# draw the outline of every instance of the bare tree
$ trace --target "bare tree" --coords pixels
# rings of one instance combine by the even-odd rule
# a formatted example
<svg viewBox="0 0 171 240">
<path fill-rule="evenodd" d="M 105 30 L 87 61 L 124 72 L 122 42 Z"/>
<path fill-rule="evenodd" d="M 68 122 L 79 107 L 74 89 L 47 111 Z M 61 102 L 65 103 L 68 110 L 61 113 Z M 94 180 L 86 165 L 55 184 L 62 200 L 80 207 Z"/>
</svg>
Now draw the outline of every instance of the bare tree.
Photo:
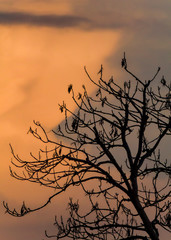
<svg viewBox="0 0 171 240">
<path fill-rule="evenodd" d="M 34 120 L 35 129 L 30 128 L 29 132 L 36 138 L 45 144 L 45 150 L 40 149 L 38 157 L 31 154 L 32 160 L 22 160 L 11 148 L 14 159 L 12 163 L 16 168 L 20 168 L 24 171 L 24 175 L 11 169 L 11 174 L 14 178 L 37 183 L 49 188 L 55 188 L 55 194 L 50 197 L 45 204 L 35 209 L 30 209 L 23 204 L 20 211 L 11 210 L 4 201 L 4 206 L 9 214 L 19 217 L 41 209 L 48 205 L 54 197 L 67 190 L 70 186 L 81 187 L 86 194 L 91 207 L 84 213 L 79 206 L 79 202 L 73 202 L 72 198 L 68 204 L 69 216 L 67 221 L 56 218 L 55 223 L 58 231 L 53 235 L 46 234 L 47 238 L 63 239 L 117 239 L 121 240 L 146 239 L 159 240 L 161 227 L 171 233 L 170 193 L 170 185 L 171 167 L 168 161 L 162 159 L 158 148 L 163 138 L 171 135 L 171 85 L 162 77 L 159 87 L 156 81 L 160 68 L 150 80 L 142 81 L 130 71 L 124 54 L 121 64 L 123 69 L 128 73 L 132 80 L 123 83 L 123 88 L 111 77 L 108 82 L 104 80 L 102 65 L 100 70 L 98 81 L 94 81 L 85 68 L 85 72 L 91 83 L 97 87 L 97 91 L 93 97 L 89 95 L 84 85 L 82 94 L 75 95 L 72 84 L 67 88 L 77 108 L 75 112 L 70 111 L 64 102 L 58 107 L 65 115 L 65 121 L 54 132 L 56 140 L 51 139 L 42 125 Z"/>
</svg>

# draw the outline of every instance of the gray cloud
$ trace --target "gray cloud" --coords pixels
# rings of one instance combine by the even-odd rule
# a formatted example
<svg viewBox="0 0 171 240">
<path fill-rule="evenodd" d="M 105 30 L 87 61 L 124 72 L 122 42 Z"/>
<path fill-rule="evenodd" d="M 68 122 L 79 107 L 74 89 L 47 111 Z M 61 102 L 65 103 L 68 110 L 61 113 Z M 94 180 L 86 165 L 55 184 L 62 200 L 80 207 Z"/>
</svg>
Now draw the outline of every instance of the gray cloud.
<svg viewBox="0 0 171 240">
<path fill-rule="evenodd" d="M 82 25 L 80 24 L 85 24 L 89 23 L 89 20 L 87 18 L 78 16 L 66 15 L 61 16 L 57 15 L 37 15 L 29 13 L 15 12 L 2 12 L 1 10 L 0 15 L 0 24 L 5 25 L 11 25 L 22 24 L 40 26 L 56 27 L 60 28 L 69 27 L 74 27 Z"/>
<path fill-rule="evenodd" d="M 73 11 L 76 15 L 78 11 L 82 16 L 91 20 L 90 28 L 95 29 L 101 29 L 103 30 L 108 29 L 113 31 L 117 30 L 121 30 L 122 35 L 116 50 L 108 56 L 108 64 L 112 67 L 118 67 L 120 70 L 120 60 L 122 57 L 124 51 L 126 51 L 130 66 L 138 75 L 140 74 L 145 79 L 151 76 L 156 70 L 160 65 L 162 73 L 168 77 L 171 73 L 170 63 L 171 49 L 170 45 L 171 31 L 170 32 L 171 24 L 171 18 L 170 11 L 171 4 L 170 0 L 166 0 L 162 1 L 158 0 L 152 0 L 150 1 L 146 0 L 140 1 L 134 0 L 128 1 L 106 0 L 108 1 L 100 0 L 94 0 L 92 5 L 92 0 L 82 0 L 80 5 L 77 0 L 70 0 L 73 4 Z"/>
</svg>

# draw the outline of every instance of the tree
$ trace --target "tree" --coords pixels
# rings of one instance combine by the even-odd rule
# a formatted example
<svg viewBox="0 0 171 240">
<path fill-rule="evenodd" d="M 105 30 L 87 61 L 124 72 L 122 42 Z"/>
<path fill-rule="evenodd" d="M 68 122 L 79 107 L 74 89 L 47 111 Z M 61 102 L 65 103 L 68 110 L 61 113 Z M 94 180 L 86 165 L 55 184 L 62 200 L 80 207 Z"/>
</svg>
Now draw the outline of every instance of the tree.
<svg viewBox="0 0 171 240">
<path fill-rule="evenodd" d="M 11 169 L 11 175 L 16 179 L 34 182 L 49 188 L 54 188 L 56 192 L 49 198 L 45 204 L 35 209 L 30 209 L 23 203 L 20 211 L 11 210 L 5 201 L 4 206 L 9 214 L 19 217 L 41 209 L 48 205 L 52 199 L 71 187 L 81 187 L 86 194 L 91 207 L 86 213 L 80 212 L 79 202 L 74 202 L 70 198 L 69 207 L 69 217 L 67 221 L 56 219 L 57 232 L 54 236 L 46 234 L 47 238 L 63 239 L 118 239 L 122 240 L 145 239 L 159 240 L 160 230 L 162 228 L 171 233 L 171 219 L 169 198 L 170 194 L 170 185 L 171 167 L 168 161 L 162 159 L 158 148 L 163 138 L 171 136 L 171 87 L 162 76 L 160 88 L 155 82 L 160 70 L 159 67 L 152 79 L 144 82 L 132 73 L 127 66 L 125 53 L 121 63 L 123 69 L 132 77 L 132 81 L 125 81 L 122 88 L 112 77 L 108 81 L 104 81 L 102 65 L 99 74 L 99 81 L 94 81 L 85 68 L 85 72 L 90 80 L 97 88 L 96 96 L 89 96 L 84 84 L 82 94 L 75 95 L 72 84 L 67 89 L 78 109 L 74 112 L 70 111 L 64 102 L 59 107 L 60 111 L 65 114 L 65 123 L 58 126 L 57 130 L 53 131 L 57 140 L 52 140 L 39 122 L 34 121 L 36 128 L 30 128 L 29 132 L 46 146 L 44 150 L 40 149 L 38 157 L 31 154 L 32 160 L 22 160 L 11 148 L 14 159 L 12 163 L 16 168 L 20 168 L 24 171 L 23 175 Z"/>
</svg>

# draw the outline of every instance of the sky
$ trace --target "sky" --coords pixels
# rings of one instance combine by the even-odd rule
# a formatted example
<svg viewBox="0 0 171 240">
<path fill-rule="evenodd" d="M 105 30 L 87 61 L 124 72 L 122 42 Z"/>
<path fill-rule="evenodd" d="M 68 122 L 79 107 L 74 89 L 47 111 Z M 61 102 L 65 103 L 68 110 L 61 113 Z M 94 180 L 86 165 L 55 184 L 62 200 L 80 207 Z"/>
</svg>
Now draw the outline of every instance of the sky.
<svg viewBox="0 0 171 240">
<path fill-rule="evenodd" d="M 171 35 L 171 17 L 170 13 L 171 5 L 170 0 L 132 0 L 128 1 L 122 0 L 17 0 L 0 0 L 0 131 L 0 158 L 1 162 L 0 175 L 0 238 L 4 240 L 44 240 L 44 229 L 51 229 L 54 219 L 54 211 L 60 214 L 66 210 L 66 205 L 62 204 L 64 199 L 68 202 L 70 192 L 60 197 L 45 209 L 35 214 L 20 219 L 16 219 L 3 213 L 2 200 L 7 201 L 12 208 L 20 205 L 24 199 L 32 207 L 45 202 L 51 191 L 29 183 L 16 181 L 10 177 L 9 168 L 11 157 L 9 143 L 11 143 L 18 154 L 27 158 L 30 151 L 35 151 L 39 145 L 27 132 L 33 120 L 40 121 L 48 132 L 63 120 L 58 108 L 58 104 L 65 100 L 73 111 L 74 107 L 67 93 L 67 86 L 72 83 L 77 93 L 81 88 L 82 84 L 86 85 L 91 94 L 95 89 L 90 85 L 84 71 L 84 65 L 95 79 L 102 63 L 104 67 L 104 72 L 107 78 L 113 75 L 118 83 L 123 76 L 120 64 L 124 50 L 127 57 L 128 65 L 132 71 L 144 80 L 152 77 L 160 65 L 161 69 L 160 76 L 164 75 L 169 81 L 171 73 L 171 47 L 170 43 Z M 169 154 L 169 143 L 165 142 L 165 152 Z"/>
</svg>

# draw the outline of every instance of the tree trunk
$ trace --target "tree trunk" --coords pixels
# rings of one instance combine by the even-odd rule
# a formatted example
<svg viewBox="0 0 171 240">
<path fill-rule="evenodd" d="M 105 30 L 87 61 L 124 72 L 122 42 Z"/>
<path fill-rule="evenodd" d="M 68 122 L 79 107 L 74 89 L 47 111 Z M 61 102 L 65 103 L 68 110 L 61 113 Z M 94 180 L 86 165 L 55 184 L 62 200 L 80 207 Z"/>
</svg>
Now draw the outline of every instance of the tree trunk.
<svg viewBox="0 0 171 240">
<path fill-rule="evenodd" d="M 141 219 L 142 220 L 147 233 L 148 233 L 149 237 L 150 235 L 151 240 L 159 240 L 159 236 L 157 230 L 152 224 L 143 208 L 141 205 L 141 203 L 139 201 L 138 196 L 133 195 L 132 197 L 132 201 L 134 205 L 134 206 L 138 213 Z"/>
</svg>

